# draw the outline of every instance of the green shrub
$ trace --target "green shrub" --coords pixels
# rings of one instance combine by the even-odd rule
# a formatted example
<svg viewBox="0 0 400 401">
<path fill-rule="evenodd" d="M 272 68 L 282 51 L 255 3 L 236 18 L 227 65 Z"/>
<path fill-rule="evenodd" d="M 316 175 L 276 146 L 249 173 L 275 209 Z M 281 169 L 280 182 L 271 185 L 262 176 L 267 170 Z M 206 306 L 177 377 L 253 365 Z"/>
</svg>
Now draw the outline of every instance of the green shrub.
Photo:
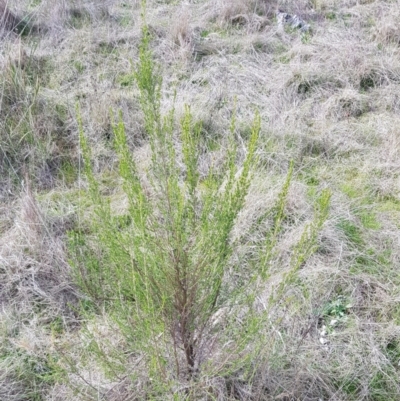
<svg viewBox="0 0 400 401">
<path fill-rule="evenodd" d="M 144 24 L 138 64 L 134 76 L 140 91 L 140 102 L 151 151 L 151 166 L 145 171 L 140 171 L 127 144 L 126 132 L 121 117 L 114 125 L 115 147 L 119 160 L 119 174 L 129 206 L 125 216 L 114 216 L 109 201 L 101 194 L 99 182 L 91 167 L 90 147 L 84 134 L 79 111 L 80 139 L 89 191 L 96 212 L 89 231 L 76 231 L 70 233 L 70 247 L 76 279 L 83 290 L 113 318 L 125 341 L 130 354 L 141 355 L 147 379 L 138 380 L 138 372 L 129 374 L 137 392 L 140 381 L 147 397 L 165 399 L 166 393 L 182 394 L 183 399 L 194 399 L 195 388 L 205 376 L 228 376 L 238 371 L 250 381 L 257 361 L 261 361 L 260 349 L 267 341 L 263 334 L 268 311 L 260 312 L 254 306 L 259 289 L 266 280 L 285 216 L 284 209 L 293 170 L 291 166 L 286 182 L 275 207 L 260 219 L 273 216 L 273 226 L 259 248 L 257 262 L 244 272 L 230 260 L 235 248 L 230 235 L 239 214 L 244 207 L 251 180 L 260 128 L 260 116 L 256 114 L 249 136 L 246 154 L 242 163 L 238 163 L 235 117 L 232 118 L 229 143 L 222 169 L 217 170 L 211 166 L 207 175 L 202 178 L 198 169 L 201 127 L 193 123 L 190 108 L 186 108 L 176 136 L 174 109 L 164 117 L 160 110 L 161 78 L 149 49 L 149 31 Z M 293 253 L 290 268 L 283 281 L 271 296 L 271 304 L 276 303 L 303 263 L 315 251 L 317 235 L 327 215 L 330 194 L 326 190 L 318 200 L 315 218 L 307 227 Z M 128 371 L 129 362 L 122 349 L 119 355 L 108 353 L 93 337 L 91 352 L 101 360 L 111 375 L 120 369 Z M 182 391 L 176 393 L 177 383 L 183 382 Z"/>
</svg>

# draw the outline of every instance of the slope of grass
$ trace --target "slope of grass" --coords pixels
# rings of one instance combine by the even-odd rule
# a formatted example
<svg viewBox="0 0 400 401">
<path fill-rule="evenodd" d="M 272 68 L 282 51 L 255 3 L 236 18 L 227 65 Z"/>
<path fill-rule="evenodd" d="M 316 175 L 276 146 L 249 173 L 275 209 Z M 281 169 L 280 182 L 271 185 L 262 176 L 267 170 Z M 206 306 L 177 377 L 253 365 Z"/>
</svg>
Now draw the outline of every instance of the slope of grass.
<svg viewBox="0 0 400 401">
<path fill-rule="evenodd" d="M 243 162 L 255 108 L 261 115 L 261 129 L 257 152 L 257 166 L 246 202 L 230 235 L 235 248 L 229 263 L 242 267 L 231 284 L 240 283 L 256 256 L 255 245 L 264 241 L 274 220 L 264 214 L 274 206 L 293 160 L 294 172 L 268 281 L 256 298 L 260 309 L 266 308 L 290 266 L 290 255 L 312 217 L 315 198 L 327 187 L 332 193 L 330 215 L 320 234 L 316 251 L 301 267 L 280 300 L 273 304 L 263 333 L 271 339 L 262 351 L 263 366 L 250 379 L 240 370 L 227 375 L 201 376 L 197 382 L 204 400 L 397 400 L 400 389 L 398 374 L 400 355 L 400 309 L 399 305 L 400 223 L 400 36 L 398 2 L 337 0 L 302 1 L 204 0 L 193 2 L 147 0 L 147 17 L 151 49 L 163 77 L 161 109 L 164 114 L 174 105 L 178 121 L 190 103 L 193 124 L 200 128 L 198 169 L 204 188 L 213 184 L 205 179 L 212 165 L 216 172 L 223 167 L 233 113 L 236 104 L 237 163 Z M 8 0 L 10 11 L 42 28 L 20 37 L 17 32 L 2 32 L 0 67 L 0 399 L 7 401 L 38 400 L 136 400 L 143 396 L 141 388 L 131 389 L 135 378 L 145 379 L 142 358 L 131 351 L 107 307 L 100 307 L 80 291 L 73 279 L 67 248 L 67 233 L 78 226 L 89 238 L 94 211 L 89 198 L 80 150 L 75 104 L 79 102 L 85 133 L 92 152 L 93 168 L 102 196 L 109 200 L 121 230 L 130 223 L 126 219 L 128 205 L 119 178 L 110 110 L 121 110 L 129 148 L 144 173 L 151 165 L 151 151 L 133 72 L 138 59 L 141 34 L 140 1 Z M 313 29 L 309 34 L 277 28 L 274 13 L 277 7 L 306 19 Z M 229 356 L 229 341 L 213 351 L 216 363 Z M 91 356 L 96 345 L 114 362 L 109 366 Z M 157 399 L 180 399 L 183 390 L 177 387 L 175 394 L 159 394 Z M 215 316 L 216 331 L 228 316 Z M 144 191 L 152 192 L 143 172 Z"/>
</svg>

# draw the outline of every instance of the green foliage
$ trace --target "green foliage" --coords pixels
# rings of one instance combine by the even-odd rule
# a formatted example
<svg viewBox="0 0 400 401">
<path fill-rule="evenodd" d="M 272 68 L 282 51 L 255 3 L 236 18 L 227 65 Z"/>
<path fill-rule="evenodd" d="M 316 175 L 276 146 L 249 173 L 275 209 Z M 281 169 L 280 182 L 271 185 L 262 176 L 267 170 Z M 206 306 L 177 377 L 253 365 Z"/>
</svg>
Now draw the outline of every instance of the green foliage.
<svg viewBox="0 0 400 401">
<path fill-rule="evenodd" d="M 316 199 L 314 215 L 314 219 L 311 223 L 307 224 L 298 242 L 292 252 L 290 262 L 290 269 L 284 276 L 275 293 L 270 297 L 270 303 L 274 303 L 278 301 L 282 295 L 287 285 L 291 283 L 295 280 L 297 272 L 310 256 L 316 252 L 318 248 L 318 242 L 317 244 L 318 235 L 322 227 L 328 216 L 331 194 L 330 190 L 325 189 L 321 192 L 320 196 Z M 283 199 L 287 196 L 287 189 L 285 189 L 289 183 L 290 174 L 279 199 L 278 205 L 283 203 Z M 282 221 L 280 217 L 278 221 Z"/>
<path fill-rule="evenodd" d="M 351 245 L 358 247 L 364 244 L 364 242 L 360 228 L 352 222 L 348 220 L 343 219 L 338 223 L 338 227 L 341 229 Z"/>
<path fill-rule="evenodd" d="M 386 346 L 385 353 L 393 365 L 398 365 L 398 364 L 400 360 L 400 340 L 397 338 L 393 338 Z"/>
<path fill-rule="evenodd" d="M 135 82 L 135 78 L 133 74 L 129 73 L 127 74 L 121 74 L 117 79 L 117 81 L 121 87 L 129 87 L 133 86 Z"/>
<path fill-rule="evenodd" d="M 210 33 L 210 31 L 205 29 L 203 29 L 200 33 L 200 37 L 202 38 L 206 38 Z"/>
<path fill-rule="evenodd" d="M 322 312 L 322 316 L 327 319 L 328 318 L 333 318 L 338 319 L 342 318 L 347 314 L 349 309 L 351 306 L 344 296 L 339 295 L 338 297 L 325 305 Z"/>
<path fill-rule="evenodd" d="M 301 40 L 303 44 L 309 44 L 311 42 L 312 36 L 310 32 L 303 32 L 301 36 Z"/>
<path fill-rule="evenodd" d="M 6 340 L 2 342 L 0 349 L 0 379 L 4 384 L 4 388 L 0 389 L 0 396 L 8 396 L 2 391 L 6 391 L 7 384 L 13 383 L 14 388 L 23 388 L 20 394 L 18 400 L 25 401 L 42 401 L 47 388 L 58 380 L 57 370 L 55 368 L 56 361 L 50 353 L 36 351 L 35 353 L 23 346 L 23 341 L 20 345 L 18 339 L 14 342 Z M 9 338 L 14 336 L 10 333 Z"/>
<path fill-rule="evenodd" d="M 337 14 L 333 11 L 329 11 L 325 13 L 325 18 L 329 20 L 336 20 L 337 18 Z"/>
<path fill-rule="evenodd" d="M 85 71 L 86 67 L 83 63 L 78 60 L 76 60 L 72 62 L 72 64 L 76 71 L 81 74 L 82 73 Z"/>
<path fill-rule="evenodd" d="M 60 166 L 59 175 L 67 185 L 69 185 L 76 181 L 77 175 L 77 171 L 74 165 L 69 160 L 65 160 Z"/>
<path fill-rule="evenodd" d="M 370 374 L 366 377 L 365 373 L 355 372 L 351 376 L 347 376 L 342 378 L 338 378 L 334 380 L 335 387 L 346 395 L 346 400 L 359 400 L 363 392 L 368 392 L 368 399 L 375 401 L 394 401 L 398 399 L 397 381 L 397 377 L 395 369 L 391 368 L 378 369 L 372 365 Z"/>
<path fill-rule="evenodd" d="M 398 380 L 397 371 L 392 368 L 387 368 L 383 370 L 376 371 L 371 380 L 369 384 L 370 399 L 376 401 L 393 401 L 397 400 L 398 396 Z"/>
<path fill-rule="evenodd" d="M 99 182 L 91 167 L 91 150 L 83 131 L 81 117 L 78 109 L 79 134 L 85 171 L 95 215 L 88 233 L 80 230 L 70 233 L 70 250 L 77 282 L 87 295 L 111 315 L 128 345 L 130 352 L 142 355 L 149 380 L 146 386 L 146 395 L 151 398 L 172 390 L 176 381 L 187 381 L 193 385 L 202 374 L 229 375 L 240 369 L 250 377 L 259 349 L 264 343 L 262 329 L 267 316 L 253 308 L 258 289 L 257 283 L 268 278 L 268 270 L 285 216 L 285 204 L 293 172 L 292 165 L 276 206 L 261 218 L 273 215 L 273 226 L 259 250 L 261 263 L 256 265 L 239 286 L 234 285 L 233 275 L 240 270 L 240 266 L 231 267 L 231 256 L 234 251 L 231 233 L 239 214 L 244 207 L 251 180 L 261 122 L 257 113 L 248 135 L 246 154 L 242 163 L 238 164 L 237 132 L 235 114 L 231 122 L 229 142 L 222 168 L 217 171 L 211 165 L 206 176 L 201 177 L 198 167 L 201 150 L 201 126 L 193 122 L 190 108 L 186 107 L 177 132 L 174 108 L 165 117 L 160 112 L 161 90 L 161 75 L 153 60 L 149 45 L 150 38 L 147 25 L 143 25 L 139 61 L 134 76 L 140 92 L 140 103 L 144 118 L 145 128 L 151 148 L 151 166 L 145 171 L 141 171 L 128 147 L 125 129 L 121 116 L 114 121 L 115 148 L 119 162 L 119 174 L 128 205 L 125 216 L 115 216 L 107 199 L 101 194 Z M 318 233 L 327 216 L 330 194 L 325 190 L 318 199 L 314 219 L 307 227 L 294 251 L 289 271 L 278 291 L 282 295 L 286 284 L 292 281 L 298 269 L 315 250 Z M 109 373 L 119 366 L 126 366 L 123 353 L 119 355 L 107 353 L 94 338 L 92 353 L 104 362 Z M 223 361 L 211 361 L 212 347 L 222 347 Z M 215 323 L 217 315 L 224 317 L 224 327 Z M 185 397 L 194 397 L 187 389 Z M 228 340 L 230 344 L 228 351 L 224 349 Z"/>
</svg>

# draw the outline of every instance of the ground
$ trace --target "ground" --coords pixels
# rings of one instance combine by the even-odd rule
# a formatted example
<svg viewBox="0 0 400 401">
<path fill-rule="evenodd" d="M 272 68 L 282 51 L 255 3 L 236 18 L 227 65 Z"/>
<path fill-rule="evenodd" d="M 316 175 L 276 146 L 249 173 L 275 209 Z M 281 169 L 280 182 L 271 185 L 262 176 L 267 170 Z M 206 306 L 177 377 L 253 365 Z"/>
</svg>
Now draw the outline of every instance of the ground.
<svg viewBox="0 0 400 401">
<path fill-rule="evenodd" d="M 271 341 L 263 347 L 264 361 L 253 381 L 238 374 L 205 378 L 203 399 L 280 400 L 397 400 L 400 389 L 400 272 L 400 34 L 398 1 L 302 0 L 296 2 L 243 0 L 147 1 L 145 16 L 151 37 L 150 46 L 163 78 L 161 108 L 166 114 L 174 105 L 177 121 L 184 115 L 185 105 L 189 105 L 195 122 L 200 125 L 204 151 L 199 161 L 199 172 L 205 176 L 211 165 L 218 166 L 235 112 L 239 162 L 243 159 L 256 109 L 262 119 L 257 151 L 257 163 L 245 207 L 233 228 L 232 239 L 245 232 L 248 238 L 237 246 L 232 258 L 245 266 L 254 249 L 249 244 L 266 234 L 263 227 L 254 232 L 249 228 L 276 200 L 293 162 L 294 173 L 285 208 L 285 230 L 278 243 L 276 260 L 259 301 L 266 303 L 274 285 L 279 285 L 290 263 L 290 253 L 313 216 L 314 201 L 325 188 L 332 192 L 329 216 L 319 234 L 317 251 L 304 263 L 286 289 L 284 297 L 272 307 L 266 332 Z M 0 399 L 7 401 L 99 399 L 111 400 L 146 399 L 127 378 L 137 361 L 133 356 L 131 364 L 115 378 L 90 355 L 93 336 L 110 352 L 115 349 L 125 351 L 123 339 L 113 327 L 112 318 L 102 309 L 85 314 L 78 305 L 87 299 L 73 277 L 68 249 L 68 233 L 90 221 L 92 215 L 79 143 L 78 114 L 91 147 L 94 172 L 116 215 L 123 215 L 127 207 L 118 179 L 118 166 L 114 148 L 113 121 L 121 110 L 134 160 L 145 170 L 151 158 L 134 72 L 138 59 L 143 23 L 140 1 L 9 0 L 8 8 L 35 29 L 13 32 L 3 25 L 1 42 L 0 181 Z M 312 28 L 306 32 L 288 27 L 279 30 L 275 16 L 276 9 L 298 15 Z M 165 393 L 157 399 L 179 399 Z"/>
</svg>

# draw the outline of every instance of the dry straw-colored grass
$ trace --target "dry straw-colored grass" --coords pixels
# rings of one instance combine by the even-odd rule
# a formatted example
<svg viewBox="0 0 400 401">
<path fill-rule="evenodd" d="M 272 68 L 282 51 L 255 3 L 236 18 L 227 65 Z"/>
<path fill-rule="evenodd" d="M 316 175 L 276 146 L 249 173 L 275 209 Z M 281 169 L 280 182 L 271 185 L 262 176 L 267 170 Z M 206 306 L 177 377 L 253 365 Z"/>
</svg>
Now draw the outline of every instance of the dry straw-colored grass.
<svg viewBox="0 0 400 401">
<path fill-rule="evenodd" d="M 267 207 L 271 207 L 285 177 L 289 161 L 294 159 L 295 175 L 288 201 L 285 228 L 270 281 L 259 298 L 258 308 L 266 305 L 273 284 L 278 284 L 287 268 L 289 251 L 312 215 L 312 198 L 326 186 L 333 190 L 331 214 L 319 240 L 318 252 L 300 269 L 299 276 L 279 303 L 271 310 L 271 324 L 266 328 L 272 341 L 265 353 L 269 362 L 255 374 L 252 387 L 237 372 L 230 378 L 204 378 L 204 387 L 215 399 L 306 400 L 397 400 L 400 389 L 397 372 L 400 355 L 399 277 L 400 165 L 399 111 L 400 59 L 398 2 L 341 0 L 299 1 L 205 1 L 187 3 L 147 1 L 147 11 L 155 57 L 161 65 L 164 77 L 163 110 L 170 109 L 175 87 L 177 116 L 189 102 L 197 122 L 201 122 L 204 140 L 201 170 L 205 175 L 211 163 L 218 165 L 235 102 L 238 129 L 244 145 L 254 111 L 258 107 L 262 118 L 262 136 L 258 148 L 259 164 L 246 205 L 233 234 L 247 232 L 248 243 L 240 243 L 234 256 L 247 268 L 247 259 L 254 256 L 248 244 L 263 238 L 265 226 L 252 233 L 250 228 Z M 136 399 L 131 384 L 126 378 L 110 383 L 99 365 L 85 354 L 85 331 L 80 329 L 73 306 L 78 296 L 72 283 L 65 250 L 65 231 L 74 227 L 83 182 L 79 177 L 79 162 L 74 105 L 80 103 L 87 136 L 91 142 L 96 169 L 118 214 L 126 208 L 116 181 L 110 111 L 121 109 L 135 158 L 145 165 L 149 155 L 138 106 L 138 93 L 133 82 L 131 62 L 136 63 L 140 33 L 140 2 L 74 2 L 44 0 L 36 5 L 29 1 L 11 2 L 7 6 L 20 17 L 29 15 L 33 23 L 43 24 L 49 29 L 36 37 L 37 45 L 12 33 L 3 40 L 1 60 L 1 78 L 2 116 L 18 116 L 9 137 L 0 140 L 1 185 L 0 201 L 0 399 L 7 401 L 31 400 L 34 386 L 38 399 L 68 401 L 79 399 L 64 382 L 34 383 L 28 371 L 53 353 L 62 352 L 79 370 L 69 373 L 70 381 L 83 386 L 91 400 L 99 388 L 109 401 Z M 274 18 L 276 6 L 311 22 L 312 34 L 303 35 L 296 31 L 278 32 Z M 110 317 L 99 315 L 90 322 L 91 331 L 109 345 L 126 351 L 117 333 L 109 330 Z M 26 162 L 32 186 L 28 186 L 21 169 Z M 30 77 L 40 63 L 38 88 Z M 9 71 L 19 72 L 20 81 L 10 80 Z M 37 90 L 35 110 L 28 99 Z M 3 21 L 13 21 L 12 14 L 2 13 L 0 6 Z M 27 133 L 33 133 L 33 143 L 26 142 Z M 5 96 L 13 95 L 13 102 L 5 104 Z M 129 370 L 141 364 L 133 358 Z M 54 167 L 43 174 L 45 162 Z M 79 217 L 87 219 L 91 212 L 84 211 Z"/>
<path fill-rule="evenodd" d="M 25 184 L 20 200 L 8 205 L 16 207 L 16 214 L 10 218 L 3 214 L 3 218 L 12 219 L 13 223 L 2 234 L 0 244 L 0 275 L 1 279 L 0 292 L 0 302 L 2 310 L 0 322 L 0 334 L 1 342 L 0 353 L 2 357 L 0 364 L 0 380 L 2 384 L 0 392 L 1 400 L 19 400 L 32 399 L 42 393 L 41 387 L 35 389 L 37 382 L 32 374 L 36 370 L 45 374 L 48 368 L 47 362 L 55 350 L 53 346 L 54 339 L 49 329 L 54 322 L 61 326 L 70 327 L 76 324 L 75 308 L 77 297 L 77 293 L 70 280 L 64 253 L 64 247 L 60 234 L 66 228 L 62 227 L 69 218 L 65 216 L 50 220 L 41 210 L 29 185 Z"/>
<path fill-rule="evenodd" d="M 3 0 L 0 4 L 1 25 L 2 29 L 8 30 L 11 31 L 17 26 L 20 21 L 19 21 L 18 17 L 11 12 L 4 1 Z"/>
</svg>

